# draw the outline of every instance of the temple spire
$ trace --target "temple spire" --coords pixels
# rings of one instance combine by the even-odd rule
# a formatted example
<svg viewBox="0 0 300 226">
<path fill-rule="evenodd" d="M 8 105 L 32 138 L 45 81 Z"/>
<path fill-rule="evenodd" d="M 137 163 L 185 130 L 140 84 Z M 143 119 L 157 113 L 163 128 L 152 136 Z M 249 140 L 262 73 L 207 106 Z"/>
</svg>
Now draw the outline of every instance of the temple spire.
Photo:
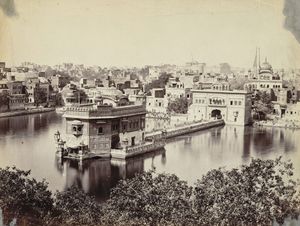
<svg viewBox="0 0 300 226">
<path fill-rule="evenodd" d="M 258 48 L 258 60 L 259 62 L 258 65 L 260 69 L 260 48 Z"/>
<path fill-rule="evenodd" d="M 255 58 L 254 59 L 253 68 L 257 69 L 258 64 L 257 63 L 257 47 L 256 49 Z"/>
</svg>

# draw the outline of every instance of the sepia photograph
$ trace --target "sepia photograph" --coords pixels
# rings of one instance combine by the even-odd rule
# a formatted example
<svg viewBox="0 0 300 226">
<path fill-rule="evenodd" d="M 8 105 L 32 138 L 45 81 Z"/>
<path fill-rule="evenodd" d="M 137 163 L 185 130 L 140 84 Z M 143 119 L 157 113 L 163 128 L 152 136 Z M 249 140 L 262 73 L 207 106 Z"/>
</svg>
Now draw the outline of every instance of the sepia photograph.
<svg viewBox="0 0 300 226">
<path fill-rule="evenodd" d="M 124 226 L 133 225 L 166 226 L 295 226 L 300 224 L 300 0 L 0 0 L 0 226 Z"/>
</svg>

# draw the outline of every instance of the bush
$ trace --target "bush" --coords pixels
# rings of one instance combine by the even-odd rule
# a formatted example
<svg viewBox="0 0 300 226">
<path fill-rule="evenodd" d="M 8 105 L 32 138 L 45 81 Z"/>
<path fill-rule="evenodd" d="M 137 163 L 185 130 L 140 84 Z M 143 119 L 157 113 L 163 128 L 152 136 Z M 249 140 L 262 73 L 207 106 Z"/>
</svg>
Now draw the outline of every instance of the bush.
<svg viewBox="0 0 300 226">
<path fill-rule="evenodd" d="M 78 188 L 73 186 L 65 191 L 60 192 L 56 192 L 54 200 L 54 207 L 52 213 L 48 218 L 48 223 L 56 225 L 95 225 L 99 223 L 99 219 L 101 219 L 101 210 L 100 205 L 95 199 L 95 198 L 88 195 Z"/>
<path fill-rule="evenodd" d="M 299 188 L 297 183 L 292 179 L 293 173 L 293 167 L 291 163 L 283 161 L 279 158 L 275 160 L 267 160 L 253 159 L 249 165 L 243 165 L 237 169 L 226 170 L 221 168 L 212 170 L 198 180 L 194 187 L 188 185 L 186 181 L 180 180 L 175 174 L 158 174 L 153 171 L 146 172 L 137 175 L 132 179 L 120 181 L 118 185 L 112 190 L 110 199 L 100 205 L 95 199 L 76 187 L 72 187 L 66 191 L 58 192 L 52 198 L 46 182 L 38 182 L 34 179 L 29 178 L 30 171 L 24 171 L 13 168 L 0 169 L 0 208 L 8 213 L 10 220 L 3 221 L 6 225 L 15 216 L 18 224 L 27 225 L 166 225 L 271 225 L 275 221 L 281 224 L 288 218 L 298 218 L 300 209 Z"/>
<path fill-rule="evenodd" d="M 169 102 L 168 105 L 168 109 L 167 107 L 168 112 L 180 114 L 186 114 L 188 110 L 189 103 L 186 97 L 181 97 L 179 98 L 178 98 L 174 100 Z"/>
<path fill-rule="evenodd" d="M 133 179 L 121 181 L 116 188 L 112 189 L 111 197 L 109 201 L 108 214 L 114 217 L 109 218 L 115 222 L 108 222 L 113 223 L 129 225 L 139 224 L 152 225 L 191 225 L 195 223 L 195 217 L 193 212 L 191 199 L 193 191 L 192 187 L 188 186 L 187 182 L 180 180 L 176 175 L 162 174 L 156 174 L 152 171 L 135 176 Z"/>
<path fill-rule="evenodd" d="M 202 179 L 197 182 L 195 189 L 195 205 L 199 218 L 200 224 L 219 225 L 272 225 L 272 222 L 276 220 L 278 223 L 282 224 L 286 218 L 290 217 L 295 218 L 299 215 L 299 209 L 300 205 L 296 182 L 291 180 L 292 172 L 292 164 L 283 162 L 279 159 L 274 160 L 268 160 L 264 161 L 259 159 L 252 160 L 249 166 L 244 165 L 239 169 L 226 170 L 222 169 L 213 170 L 207 173 Z"/>
<path fill-rule="evenodd" d="M 10 217 L 27 216 L 31 218 L 35 218 L 42 219 L 52 210 L 53 200 L 51 196 L 52 194 L 48 189 L 48 184 L 44 180 L 40 182 L 37 181 L 33 178 L 29 178 L 30 171 L 26 171 L 20 170 L 15 167 L 10 168 L 8 167 L 4 169 L 0 168 L 0 207 L 3 211 L 5 215 L 9 215 Z"/>
</svg>

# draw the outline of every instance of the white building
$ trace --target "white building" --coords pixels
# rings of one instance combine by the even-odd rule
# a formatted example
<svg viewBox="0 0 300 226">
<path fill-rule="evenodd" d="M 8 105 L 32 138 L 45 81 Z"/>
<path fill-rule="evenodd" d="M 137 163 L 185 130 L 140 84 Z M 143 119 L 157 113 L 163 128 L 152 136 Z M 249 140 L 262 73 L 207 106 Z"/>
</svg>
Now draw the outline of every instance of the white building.
<svg viewBox="0 0 300 226">
<path fill-rule="evenodd" d="M 278 74 L 274 74 L 272 66 L 267 62 L 266 58 L 265 61 L 258 69 L 258 74 L 253 75 L 249 82 L 245 83 L 244 88 L 246 90 L 254 91 L 255 90 L 266 91 L 270 91 L 270 89 L 272 89 L 276 91 L 282 89 L 282 77 Z"/>
<path fill-rule="evenodd" d="M 185 95 L 185 87 L 183 82 L 182 82 L 177 78 L 170 78 L 168 82 L 165 87 L 166 93 L 167 98 L 171 100 L 174 100 L 178 98 L 186 96 Z"/>
<path fill-rule="evenodd" d="M 283 118 L 286 120 L 294 122 L 300 122 L 300 102 L 295 103 L 297 104 L 288 104 L 284 115 Z"/>
<path fill-rule="evenodd" d="M 192 90 L 192 103 L 189 108 L 188 112 L 190 121 L 220 119 L 224 119 L 225 123 L 229 124 L 242 125 L 246 125 L 251 123 L 251 93 L 241 90 L 233 90 L 235 91 L 227 90 L 215 90 L 207 89 L 205 90 Z"/>
<path fill-rule="evenodd" d="M 151 96 L 147 96 L 146 99 L 146 108 L 147 112 L 166 113 L 167 113 L 168 101 L 168 100 L 165 95 L 164 89 L 160 88 L 155 88 L 151 90 Z"/>
<path fill-rule="evenodd" d="M 129 89 L 124 89 L 124 94 L 128 96 L 128 100 L 131 102 L 135 103 L 136 104 L 144 104 L 146 101 L 146 94 L 139 88 L 127 88 Z"/>
</svg>

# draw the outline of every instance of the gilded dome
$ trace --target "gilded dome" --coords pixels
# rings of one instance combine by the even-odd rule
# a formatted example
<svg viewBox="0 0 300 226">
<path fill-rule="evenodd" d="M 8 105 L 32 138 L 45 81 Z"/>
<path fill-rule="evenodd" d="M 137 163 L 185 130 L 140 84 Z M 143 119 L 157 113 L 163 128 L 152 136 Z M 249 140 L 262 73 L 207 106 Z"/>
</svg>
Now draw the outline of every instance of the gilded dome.
<svg viewBox="0 0 300 226">
<path fill-rule="evenodd" d="M 272 66 L 267 62 L 267 58 L 266 57 L 264 64 L 263 62 L 260 68 L 262 70 L 267 70 L 272 71 Z"/>
</svg>

